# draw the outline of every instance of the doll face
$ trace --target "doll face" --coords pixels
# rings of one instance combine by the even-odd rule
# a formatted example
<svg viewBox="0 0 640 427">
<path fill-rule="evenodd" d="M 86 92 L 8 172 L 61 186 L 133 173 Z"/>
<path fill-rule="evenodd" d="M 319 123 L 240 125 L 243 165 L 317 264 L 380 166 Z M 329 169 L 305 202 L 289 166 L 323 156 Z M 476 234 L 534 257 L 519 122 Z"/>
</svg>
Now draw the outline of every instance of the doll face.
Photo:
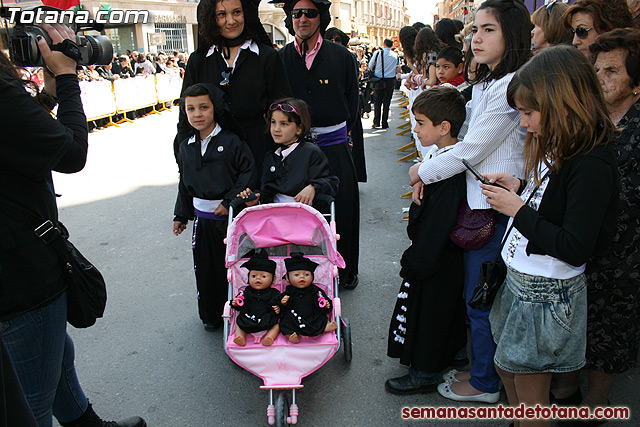
<svg viewBox="0 0 640 427">
<path fill-rule="evenodd" d="M 313 280 L 313 272 L 306 270 L 294 270 L 296 271 L 291 271 L 287 274 L 289 282 L 295 287 L 300 289 L 305 288 L 311 285 Z"/>
<path fill-rule="evenodd" d="M 258 290 L 266 289 L 270 287 L 273 281 L 273 274 L 265 271 L 251 270 L 248 277 L 249 284 L 251 288 Z"/>
</svg>

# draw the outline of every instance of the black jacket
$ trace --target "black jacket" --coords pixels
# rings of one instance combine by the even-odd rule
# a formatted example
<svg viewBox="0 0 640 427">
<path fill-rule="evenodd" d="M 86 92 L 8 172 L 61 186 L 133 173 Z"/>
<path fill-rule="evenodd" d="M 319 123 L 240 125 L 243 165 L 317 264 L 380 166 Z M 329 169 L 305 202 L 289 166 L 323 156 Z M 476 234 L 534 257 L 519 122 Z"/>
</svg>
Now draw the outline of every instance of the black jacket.
<svg viewBox="0 0 640 427">
<path fill-rule="evenodd" d="M 320 148 L 310 142 L 301 140 L 298 146 L 283 160 L 274 152 L 268 153 L 264 161 L 262 179 L 261 201 L 265 203 L 271 203 L 277 193 L 284 194 L 293 197 L 309 184 L 313 185 L 317 193 L 322 193 L 334 197 L 338 190 L 339 180 L 331 170 L 328 160 Z"/>
<path fill-rule="evenodd" d="M 575 266 L 582 266 L 591 255 L 602 255 L 608 251 L 615 231 L 619 186 L 619 181 L 616 157 L 612 148 L 599 146 L 588 152 L 581 153 L 570 159 L 563 162 L 558 173 L 552 173 L 537 211 L 528 206 L 523 206 L 516 214 L 513 224 L 529 241 L 526 250 L 528 254 L 548 255 Z"/>
<path fill-rule="evenodd" d="M 240 192 L 248 187 L 254 163 L 250 151 L 244 142 L 236 134 L 223 130 L 211 139 L 204 155 L 201 159 L 201 168 L 198 167 L 198 158 L 200 145 L 196 143 L 189 144 L 187 139 L 181 144 L 178 159 L 181 172 L 178 194 L 174 212 L 176 219 L 184 222 L 194 218 L 193 197 L 209 200 L 223 200 L 222 205 L 228 208 L 231 201 Z"/>
<path fill-rule="evenodd" d="M 33 233 L 33 229 L 37 226 L 35 217 L 57 221 L 58 214 L 51 172 L 73 173 L 81 170 L 85 165 L 88 146 L 87 139 L 88 131 L 80 97 L 80 91 L 76 75 L 63 75 L 56 77 L 58 104 L 58 120 L 53 119 L 13 78 L 0 71 L 0 127 L 2 131 L 0 144 L 0 320 L 5 320 L 50 302 L 65 289 L 62 280 L 62 269 L 55 252 Z"/>
<path fill-rule="evenodd" d="M 310 106 L 312 126 L 317 127 L 331 126 L 346 121 L 350 132 L 358 116 L 359 104 L 358 75 L 355 68 L 352 54 L 344 46 L 328 41 L 323 41 L 310 69 L 307 69 L 304 61 L 292 42 L 287 45 L 279 51 L 283 62 L 294 97 L 305 100 Z"/>
</svg>

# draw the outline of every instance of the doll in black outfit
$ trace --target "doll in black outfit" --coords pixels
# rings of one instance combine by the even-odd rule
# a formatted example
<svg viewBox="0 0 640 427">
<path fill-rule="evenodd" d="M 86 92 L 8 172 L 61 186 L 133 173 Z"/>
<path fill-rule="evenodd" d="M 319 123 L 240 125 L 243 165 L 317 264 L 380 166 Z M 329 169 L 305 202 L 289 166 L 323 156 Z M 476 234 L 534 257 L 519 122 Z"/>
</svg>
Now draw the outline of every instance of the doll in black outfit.
<svg viewBox="0 0 640 427">
<path fill-rule="evenodd" d="M 331 310 L 331 301 L 322 289 L 313 284 L 313 273 L 318 264 L 304 257 L 302 253 L 297 252 L 291 254 L 290 258 L 284 259 L 287 271 L 285 278 L 291 283 L 286 288 L 284 293 L 280 295 L 280 304 L 283 308 L 283 316 L 280 322 L 280 331 L 293 343 L 300 343 L 299 335 L 308 336 L 315 336 L 337 329 L 337 323 L 333 321 L 329 322 L 327 315 Z"/>
<path fill-rule="evenodd" d="M 231 302 L 231 306 L 239 312 L 236 321 L 234 342 L 243 347 L 246 343 L 246 333 L 253 333 L 268 330 L 262 341 L 262 345 L 267 346 L 272 345 L 280 330 L 278 323 L 280 308 L 278 304 L 280 297 L 280 292 L 276 289 L 270 287 L 273 282 L 276 266 L 276 262 L 269 260 L 266 251 L 259 251 L 241 266 L 249 270 L 248 281 L 249 286 L 242 289 Z"/>
</svg>

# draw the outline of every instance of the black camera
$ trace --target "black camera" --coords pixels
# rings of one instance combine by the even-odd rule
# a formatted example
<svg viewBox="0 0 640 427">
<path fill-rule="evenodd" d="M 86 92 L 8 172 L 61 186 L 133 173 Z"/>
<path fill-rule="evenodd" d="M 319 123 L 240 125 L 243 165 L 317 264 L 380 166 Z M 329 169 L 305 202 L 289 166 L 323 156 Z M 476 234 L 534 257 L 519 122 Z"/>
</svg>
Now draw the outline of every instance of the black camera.
<svg viewBox="0 0 640 427">
<path fill-rule="evenodd" d="M 43 36 L 51 49 L 53 43 L 47 32 L 36 25 L 23 23 L 20 12 L 13 11 L 9 16 L 7 8 L 3 8 L 2 17 L 11 18 L 15 26 L 9 30 L 8 41 L 10 55 L 13 63 L 19 66 L 34 66 L 41 67 L 45 65 L 37 45 L 37 36 Z M 109 38 L 104 35 L 92 36 L 81 33 L 85 31 L 101 31 L 105 28 L 103 24 L 92 23 L 85 25 L 70 25 L 76 34 L 75 43 L 78 49 L 73 48 L 78 65 L 107 65 L 113 60 L 113 47 Z M 70 12 L 47 6 L 41 6 L 33 9 L 35 11 L 42 9 L 50 15 L 63 12 Z"/>
</svg>

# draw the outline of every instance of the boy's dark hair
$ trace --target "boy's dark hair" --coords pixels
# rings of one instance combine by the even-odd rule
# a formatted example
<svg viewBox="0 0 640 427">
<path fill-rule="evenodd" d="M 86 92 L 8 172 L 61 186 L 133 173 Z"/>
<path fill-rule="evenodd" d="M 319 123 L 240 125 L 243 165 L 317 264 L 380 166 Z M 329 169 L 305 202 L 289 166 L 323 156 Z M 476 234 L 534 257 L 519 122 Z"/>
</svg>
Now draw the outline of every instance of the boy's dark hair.
<svg viewBox="0 0 640 427">
<path fill-rule="evenodd" d="M 309 135 L 311 128 L 311 119 L 308 105 L 304 100 L 290 97 L 288 98 L 284 98 L 274 101 L 268 108 L 265 116 L 266 122 L 266 133 L 270 133 L 270 123 L 273 112 L 277 110 L 283 112 L 290 122 L 293 122 L 297 125 L 301 126 L 302 131 L 300 137 L 305 137 Z M 294 108 L 298 113 L 284 111 L 279 107 L 275 107 L 272 111 L 271 106 L 279 105 L 288 105 Z"/>
<path fill-rule="evenodd" d="M 466 111 L 465 106 L 466 102 L 464 96 L 455 88 L 443 86 L 434 86 L 420 94 L 414 101 L 412 107 L 412 112 L 422 114 L 432 121 L 433 125 L 436 126 L 445 121 L 449 122 L 451 126 L 450 135 L 455 138 L 458 134 L 466 116 Z"/>
<path fill-rule="evenodd" d="M 449 46 L 443 49 L 439 52 L 437 56 L 437 60 L 441 59 L 441 58 L 446 60 L 452 63 L 457 67 L 463 62 L 463 54 L 461 50 L 455 47 Z"/>
</svg>

